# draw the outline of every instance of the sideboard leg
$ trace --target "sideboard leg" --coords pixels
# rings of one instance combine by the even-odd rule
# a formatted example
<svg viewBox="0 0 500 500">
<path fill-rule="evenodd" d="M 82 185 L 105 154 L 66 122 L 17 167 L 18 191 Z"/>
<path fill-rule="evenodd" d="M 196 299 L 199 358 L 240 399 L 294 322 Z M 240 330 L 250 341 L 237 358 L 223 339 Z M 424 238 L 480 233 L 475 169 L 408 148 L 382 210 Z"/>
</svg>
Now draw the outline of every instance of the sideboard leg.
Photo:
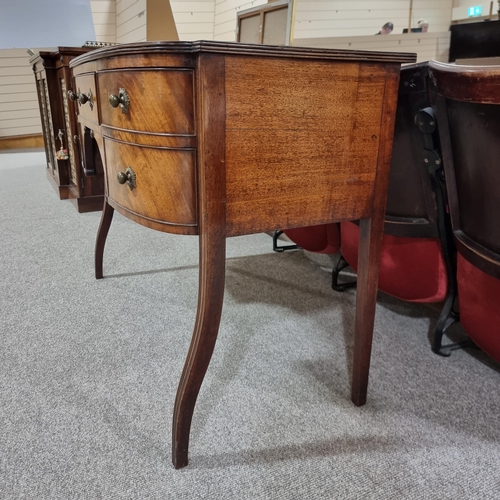
<svg viewBox="0 0 500 500">
<path fill-rule="evenodd" d="M 373 219 L 361 219 L 360 224 L 360 232 L 358 262 L 355 329 L 354 336 L 354 348 L 351 397 L 354 404 L 362 407 L 366 402 L 373 332 L 378 285 L 378 275 L 383 233 L 383 217 L 379 216 Z"/>
<path fill-rule="evenodd" d="M 218 333 L 223 302 L 225 275 L 225 237 L 214 234 L 200 235 L 200 265 L 198 306 L 195 327 L 177 393 L 173 418 L 172 441 L 172 458 L 175 469 L 185 467 L 188 463 L 188 448 L 191 423 L 197 397 L 213 352 Z"/>
<path fill-rule="evenodd" d="M 114 212 L 114 208 L 105 201 L 104 204 L 100 223 L 97 235 L 95 250 L 95 276 L 97 280 L 103 278 L 103 258 L 104 248 L 107 236 L 112 220 Z"/>
</svg>

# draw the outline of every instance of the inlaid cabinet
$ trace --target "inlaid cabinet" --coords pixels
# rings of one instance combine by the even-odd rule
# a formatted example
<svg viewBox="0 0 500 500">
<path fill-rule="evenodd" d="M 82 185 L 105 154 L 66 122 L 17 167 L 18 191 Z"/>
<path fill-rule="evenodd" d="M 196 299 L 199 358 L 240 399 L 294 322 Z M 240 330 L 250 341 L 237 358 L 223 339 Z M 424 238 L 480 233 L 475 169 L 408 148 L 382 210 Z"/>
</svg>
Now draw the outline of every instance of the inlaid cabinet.
<svg viewBox="0 0 500 500">
<path fill-rule="evenodd" d="M 104 196 L 104 179 L 102 169 L 91 172 L 86 172 L 81 149 L 82 141 L 79 135 L 76 118 L 76 103 L 69 100 L 68 93 L 73 91 L 72 77 L 69 62 L 75 57 L 90 51 L 95 47 L 58 47 L 56 51 L 41 51 L 29 60 L 34 72 L 39 103 L 46 158 L 47 177 L 61 199 L 70 199 L 79 212 L 84 212 L 102 210 Z"/>
</svg>

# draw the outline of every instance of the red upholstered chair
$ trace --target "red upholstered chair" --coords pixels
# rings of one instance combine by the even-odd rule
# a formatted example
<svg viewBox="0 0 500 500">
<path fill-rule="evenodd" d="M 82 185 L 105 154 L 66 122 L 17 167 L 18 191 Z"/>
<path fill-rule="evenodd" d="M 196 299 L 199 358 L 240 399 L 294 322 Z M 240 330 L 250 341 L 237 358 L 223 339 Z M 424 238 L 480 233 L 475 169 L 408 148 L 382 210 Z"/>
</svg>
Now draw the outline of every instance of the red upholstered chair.
<svg viewBox="0 0 500 500">
<path fill-rule="evenodd" d="M 316 253 L 333 254 L 338 253 L 340 249 L 340 224 L 323 224 L 323 225 L 304 227 L 286 230 L 284 233 L 295 245 L 278 246 L 277 240 L 283 231 L 275 231 L 273 238 L 273 250 L 278 252 L 300 248 Z"/>
<path fill-rule="evenodd" d="M 439 129 L 453 233 L 458 251 L 457 268 L 458 296 L 461 324 L 472 340 L 495 360 L 500 361 L 500 66 L 458 66 L 431 61 L 429 70 L 432 82 L 435 86 L 435 104 Z"/>
<path fill-rule="evenodd" d="M 453 240 L 446 205 L 442 165 L 439 150 L 436 122 L 430 100 L 428 62 L 402 68 L 401 73 L 385 222 L 379 277 L 379 289 L 397 298 L 412 302 L 445 302 L 436 327 L 432 349 L 438 354 L 449 355 L 451 349 L 458 346 L 454 345 L 442 346 L 443 335 L 447 328 L 456 321 L 457 315 L 453 308 L 456 292 Z M 359 228 L 354 222 L 342 222 L 341 227 L 341 249 L 342 257 L 332 276 L 332 287 L 340 292 L 346 287 L 338 282 L 339 273 L 347 264 L 357 271 Z"/>
</svg>

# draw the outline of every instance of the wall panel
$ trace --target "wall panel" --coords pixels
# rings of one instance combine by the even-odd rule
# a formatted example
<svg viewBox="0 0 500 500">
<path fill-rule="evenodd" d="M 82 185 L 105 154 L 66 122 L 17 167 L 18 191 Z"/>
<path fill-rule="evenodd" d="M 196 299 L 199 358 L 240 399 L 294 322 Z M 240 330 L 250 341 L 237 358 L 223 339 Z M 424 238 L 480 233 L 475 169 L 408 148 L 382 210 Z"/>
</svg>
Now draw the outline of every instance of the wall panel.
<svg viewBox="0 0 500 500">
<path fill-rule="evenodd" d="M 170 1 L 171 6 L 179 38 L 182 41 L 209 40 L 214 40 L 214 28 L 215 0 L 200 0 L 198 1 Z"/>
<path fill-rule="evenodd" d="M 409 20 L 409 0 L 384 0 L 380 1 L 354 0 L 347 1 L 325 0 L 297 0 L 294 30 L 294 34 L 296 38 L 363 36 L 375 35 L 386 22 L 392 22 L 394 26 L 393 34 L 402 34 L 403 28 L 408 28 Z M 412 27 L 416 27 L 419 19 L 426 19 L 429 23 L 429 32 L 441 33 L 448 30 L 451 22 L 451 12 L 453 0 L 413 0 L 412 21 Z"/>
<path fill-rule="evenodd" d="M 116 0 L 116 42 L 121 43 L 129 43 L 142 41 L 146 41 L 146 23 L 147 19 L 146 14 L 146 0 Z"/>
<path fill-rule="evenodd" d="M 430 33 L 422 34 L 417 33 L 375 37 L 370 36 L 362 37 L 334 37 L 301 39 L 295 38 L 293 45 L 298 46 L 321 48 L 330 48 L 354 50 L 371 50 L 393 52 L 412 52 L 417 53 L 417 62 L 427 61 L 433 59 L 444 62 L 448 62 L 448 58 L 450 43 L 450 31 L 442 33 Z"/>
<path fill-rule="evenodd" d="M 0 50 L 0 138 L 22 135 L 42 134 L 41 123 L 34 77 L 32 69 L 29 64 L 29 56 L 24 48 L 18 49 Z M 96 38 L 97 41 L 116 42 L 116 0 L 90 0 Z M 121 0 L 120 3 L 130 1 L 135 0 Z"/>
</svg>

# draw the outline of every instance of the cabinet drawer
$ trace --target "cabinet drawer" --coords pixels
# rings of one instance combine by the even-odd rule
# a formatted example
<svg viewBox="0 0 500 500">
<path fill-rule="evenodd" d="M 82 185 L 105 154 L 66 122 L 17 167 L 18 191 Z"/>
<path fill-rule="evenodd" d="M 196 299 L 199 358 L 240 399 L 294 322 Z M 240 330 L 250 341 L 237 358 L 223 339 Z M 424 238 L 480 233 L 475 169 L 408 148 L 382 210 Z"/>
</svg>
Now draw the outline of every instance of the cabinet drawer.
<svg viewBox="0 0 500 500">
<path fill-rule="evenodd" d="M 171 150 L 132 145 L 105 139 L 105 149 L 108 196 L 124 208 L 138 215 L 154 221 L 168 224 L 193 226 L 197 224 L 195 166 L 196 150 Z M 132 190 L 128 183 L 120 184 L 117 177 L 120 172 L 125 173 L 128 167 L 135 173 L 135 186 Z"/>
<path fill-rule="evenodd" d="M 97 124 L 98 122 L 98 98 L 96 90 L 95 79 L 94 74 L 77 76 L 75 80 L 76 93 L 78 97 L 78 112 L 80 116 L 88 120 Z M 84 96 L 82 101 L 81 95 Z M 84 99 L 86 102 L 83 103 Z"/>
<path fill-rule="evenodd" d="M 125 71 L 121 70 L 99 73 L 98 83 L 101 100 L 101 116 L 103 124 L 127 130 L 165 134 L 194 134 L 193 75 L 192 70 L 159 69 L 149 70 L 130 70 Z M 128 99 L 128 111 L 124 104 Z M 111 104 L 113 100 L 116 107 Z"/>
</svg>

